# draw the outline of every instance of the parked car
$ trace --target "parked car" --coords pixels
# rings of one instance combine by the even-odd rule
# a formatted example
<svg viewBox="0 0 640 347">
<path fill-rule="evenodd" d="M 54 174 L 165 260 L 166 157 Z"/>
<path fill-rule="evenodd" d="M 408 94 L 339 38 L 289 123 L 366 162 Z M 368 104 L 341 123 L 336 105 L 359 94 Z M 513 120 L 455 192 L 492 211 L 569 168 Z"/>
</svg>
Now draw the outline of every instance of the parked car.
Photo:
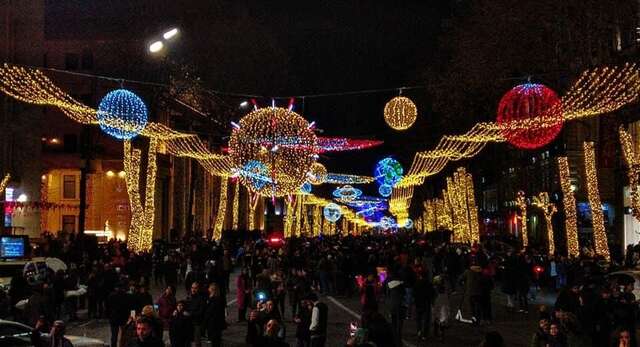
<svg viewBox="0 0 640 347">
<path fill-rule="evenodd" d="M 24 324 L 17 322 L 4 320 L 0 320 L 0 346 L 10 346 L 14 347 L 25 346 L 32 346 L 31 340 L 32 328 Z M 75 347 L 106 347 L 109 345 L 98 339 L 69 335 L 65 335 Z M 47 333 L 42 335 L 46 342 L 49 337 Z"/>
</svg>

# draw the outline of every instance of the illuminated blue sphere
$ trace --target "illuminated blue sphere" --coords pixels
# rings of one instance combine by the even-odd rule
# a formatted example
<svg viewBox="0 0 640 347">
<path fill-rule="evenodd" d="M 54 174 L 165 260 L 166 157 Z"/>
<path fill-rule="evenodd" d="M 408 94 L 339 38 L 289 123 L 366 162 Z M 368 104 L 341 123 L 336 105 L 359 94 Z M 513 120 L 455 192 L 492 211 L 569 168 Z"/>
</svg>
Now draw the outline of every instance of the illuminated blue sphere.
<svg viewBox="0 0 640 347">
<path fill-rule="evenodd" d="M 392 186 L 387 184 L 384 184 L 380 185 L 378 190 L 380 195 L 384 197 L 387 197 L 391 195 L 392 191 Z"/>
<path fill-rule="evenodd" d="M 385 216 L 380 219 L 379 226 L 384 229 L 388 229 L 392 228 L 396 226 L 395 220 L 391 217 Z"/>
<path fill-rule="evenodd" d="M 271 182 L 271 180 L 268 176 L 268 169 L 265 164 L 260 161 L 256 160 L 250 160 L 245 164 L 239 174 L 248 180 L 250 187 L 254 190 L 260 190 L 267 184 Z"/>
<path fill-rule="evenodd" d="M 104 96 L 99 105 L 97 115 L 100 127 L 104 132 L 120 140 L 128 140 L 138 135 L 145 127 L 148 121 L 148 113 L 147 108 L 142 99 L 132 92 L 125 89 L 117 89 Z"/>
<path fill-rule="evenodd" d="M 412 229 L 414 225 L 414 223 L 412 219 L 408 218 L 407 218 L 403 227 L 407 229 Z"/>
<path fill-rule="evenodd" d="M 362 191 L 359 189 L 355 188 L 350 185 L 345 185 L 334 190 L 333 195 L 334 197 L 347 201 L 352 201 L 362 195 Z"/>
<path fill-rule="evenodd" d="M 385 184 L 393 187 L 394 185 L 402 179 L 403 173 L 403 169 L 401 164 L 396 160 L 392 158 L 388 157 L 379 161 L 376 166 L 374 173 L 377 182 L 381 185 Z"/>
<path fill-rule="evenodd" d="M 342 214 L 340 206 L 334 203 L 329 203 L 324 207 L 323 212 L 324 217 L 330 222 L 334 223 L 341 218 L 341 214 Z"/>
<path fill-rule="evenodd" d="M 300 188 L 300 192 L 304 194 L 310 194 L 312 190 L 312 186 L 309 182 L 305 182 Z"/>
</svg>

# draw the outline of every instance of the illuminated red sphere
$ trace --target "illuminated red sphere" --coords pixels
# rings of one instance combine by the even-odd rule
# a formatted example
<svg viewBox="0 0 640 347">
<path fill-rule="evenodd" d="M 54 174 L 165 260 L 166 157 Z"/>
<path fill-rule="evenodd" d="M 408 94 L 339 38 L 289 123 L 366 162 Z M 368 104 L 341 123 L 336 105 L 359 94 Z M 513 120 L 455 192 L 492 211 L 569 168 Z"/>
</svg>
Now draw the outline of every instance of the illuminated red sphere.
<svg viewBox="0 0 640 347">
<path fill-rule="evenodd" d="M 497 122 L 501 128 L 501 132 L 507 141 L 518 148 L 527 149 L 534 149 L 539 148 L 553 141 L 561 131 L 563 124 L 563 115 L 561 101 L 557 94 L 549 88 L 540 84 L 527 83 L 516 86 L 505 94 L 500 101 L 497 113 Z"/>
</svg>

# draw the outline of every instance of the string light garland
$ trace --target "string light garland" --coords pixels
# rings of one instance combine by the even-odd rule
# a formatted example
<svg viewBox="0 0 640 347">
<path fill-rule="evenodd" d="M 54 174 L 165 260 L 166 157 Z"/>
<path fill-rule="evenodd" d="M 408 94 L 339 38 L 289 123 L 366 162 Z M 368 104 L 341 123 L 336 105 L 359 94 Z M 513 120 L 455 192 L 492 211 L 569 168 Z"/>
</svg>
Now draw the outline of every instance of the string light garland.
<svg viewBox="0 0 640 347">
<path fill-rule="evenodd" d="M 629 182 L 630 196 L 630 203 L 631 213 L 636 220 L 640 221 L 640 155 L 636 152 L 631 135 L 621 126 L 619 129 L 619 134 L 623 155 L 623 157 L 628 168 L 627 174 Z"/>
<path fill-rule="evenodd" d="M 354 139 L 335 137 L 317 137 L 317 146 L 316 153 L 332 152 L 345 151 L 358 150 L 365 149 L 381 145 L 383 141 L 372 140 L 358 139 Z"/>
<path fill-rule="evenodd" d="M 392 193 L 393 188 L 391 185 L 385 184 L 383 184 L 379 186 L 378 191 L 381 196 L 385 197 L 389 197 Z"/>
<path fill-rule="evenodd" d="M 238 230 L 239 222 L 239 201 L 240 189 L 240 185 L 237 181 L 234 185 L 234 198 L 232 208 L 232 215 L 233 213 L 232 222 L 232 230 Z"/>
<path fill-rule="evenodd" d="M 557 157 L 561 188 L 563 193 L 563 204 L 565 215 L 565 224 L 567 248 L 568 255 L 571 257 L 579 257 L 580 253 L 577 229 L 576 201 L 571 186 L 570 173 L 568 159 L 567 157 Z"/>
<path fill-rule="evenodd" d="M 2 180 L 1 182 L 0 180 L 0 193 L 4 192 L 4 191 L 8 185 L 10 181 L 11 177 L 12 176 L 8 173 L 7 173 Z"/>
<path fill-rule="evenodd" d="M 314 185 L 319 185 L 324 183 L 327 179 L 328 174 L 326 168 L 320 163 L 314 162 L 309 169 L 307 174 L 308 182 Z"/>
<path fill-rule="evenodd" d="M 247 194 L 248 215 L 248 224 L 247 222 L 248 227 L 248 231 L 252 231 L 255 230 L 255 221 L 256 215 L 255 217 L 257 204 L 258 203 L 254 204 L 252 202 L 251 193 Z M 257 198 L 256 201 L 257 203 Z"/>
<path fill-rule="evenodd" d="M 130 140 L 123 141 L 124 149 L 124 159 L 123 161 L 132 217 L 131 220 L 127 242 L 129 248 L 137 252 L 148 251 L 151 249 L 153 240 L 153 231 L 155 212 L 155 204 L 154 200 L 156 176 L 157 171 L 156 154 L 158 144 L 156 139 L 151 139 L 149 143 L 147 163 L 146 179 L 144 201 L 144 207 L 142 204 L 142 198 L 139 187 L 140 180 L 141 160 L 141 150 L 132 148 Z"/>
<path fill-rule="evenodd" d="M 557 211 L 556 205 L 550 201 L 549 196 L 547 192 L 542 192 L 536 197 L 535 195 L 533 198 L 533 205 L 537 207 L 542 210 L 545 220 L 545 224 L 547 232 L 548 248 L 548 252 L 549 256 L 553 256 L 555 253 L 555 247 L 554 234 L 552 220 L 553 216 Z"/>
<path fill-rule="evenodd" d="M 466 180 L 466 190 L 467 206 L 467 210 L 469 214 L 470 236 L 470 240 L 471 244 L 480 244 L 480 236 L 479 223 L 478 210 L 476 206 L 475 197 L 475 191 L 472 174 L 461 174 L 461 178 Z"/>
<path fill-rule="evenodd" d="M 521 231 L 522 245 L 525 249 L 528 245 L 528 228 L 527 206 L 526 197 L 524 191 L 518 191 L 516 197 L 516 205 L 520 213 L 520 218 L 522 222 L 521 225 Z"/>
<path fill-rule="evenodd" d="M 251 162 L 260 161 L 266 168 L 267 176 L 270 180 L 260 187 L 254 186 L 255 180 L 249 179 L 243 175 L 239 176 L 240 182 L 254 192 L 263 196 L 274 197 L 279 197 L 296 193 L 301 185 L 307 180 L 307 173 L 317 157 L 314 149 L 316 145 L 316 136 L 306 120 L 296 113 L 285 108 L 273 107 L 268 107 L 255 110 L 242 118 L 239 122 L 239 127 L 234 127 L 229 143 L 229 152 L 235 167 L 243 167 Z"/>
<path fill-rule="evenodd" d="M 330 184 L 365 184 L 373 182 L 375 180 L 373 177 L 367 176 L 353 175 L 332 173 L 328 173 L 323 183 Z"/>
<path fill-rule="evenodd" d="M 507 141 L 518 148 L 527 149 L 534 149 L 539 148 L 551 142 L 561 131 L 563 124 L 562 105 L 559 97 L 554 91 L 545 86 L 540 84 L 527 83 L 516 86 L 505 94 L 499 102 L 497 114 L 497 123 L 503 128 L 502 134 Z M 509 124 L 524 121 L 531 126 L 524 128 L 513 128 Z"/>
<path fill-rule="evenodd" d="M 320 209 L 320 206 L 316 205 L 313 209 L 313 226 L 312 224 L 313 236 L 315 236 L 316 237 L 320 235 L 320 230 L 322 221 Z"/>
<path fill-rule="evenodd" d="M 226 177 L 221 177 L 220 192 L 219 202 L 213 233 L 213 240 L 217 241 L 221 239 L 222 235 L 222 231 L 226 215 L 227 199 L 227 195 L 228 181 Z"/>
<path fill-rule="evenodd" d="M 131 91 L 124 89 L 118 89 L 110 92 L 102 98 L 97 111 L 97 116 L 100 127 L 104 132 L 120 140 L 128 140 L 138 135 L 146 126 L 148 119 L 148 113 L 147 108 L 141 98 Z M 117 123 L 120 126 L 112 126 Z"/>
<path fill-rule="evenodd" d="M 417 119 L 417 109 L 414 103 L 409 98 L 401 96 L 398 96 L 391 99 L 384 107 L 384 119 L 388 126 L 395 130 L 405 130 L 411 127 Z"/>
<path fill-rule="evenodd" d="M 592 215 L 593 235 L 596 254 L 603 257 L 608 261 L 610 260 L 610 255 L 605 227 L 601 201 L 600 196 L 596 170 L 594 142 L 583 142 L 584 154 L 584 160 L 588 197 Z"/>
<path fill-rule="evenodd" d="M 334 203 L 330 203 L 323 207 L 323 214 L 325 219 L 332 223 L 334 223 L 338 220 L 339 220 L 342 214 L 340 206 Z"/>
</svg>

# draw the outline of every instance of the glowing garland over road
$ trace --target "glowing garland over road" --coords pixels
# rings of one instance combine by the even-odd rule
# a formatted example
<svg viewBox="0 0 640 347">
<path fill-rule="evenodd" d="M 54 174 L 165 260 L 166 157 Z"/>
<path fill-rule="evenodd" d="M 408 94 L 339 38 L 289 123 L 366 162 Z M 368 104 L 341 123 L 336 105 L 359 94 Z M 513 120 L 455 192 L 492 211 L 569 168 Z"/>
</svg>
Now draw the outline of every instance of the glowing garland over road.
<svg viewBox="0 0 640 347">
<path fill-rule="evenodd" d="M 226 217 L 227 198 L 228 178 L 226 177 L 220 177 L 221 182 L 220 189 L 219 205 L 218 207 L 213 233 L 213 240 L 217 241 L 221 239 L 222 235 L 222 230 L 224 226 L 225 217 Z"/>
<path fill-rule="evenodd" d="M 550 201 L 549 196 L 547 192 L 541 192 L 537 197 L 533 196 L 533 205 L 541 209 L 543 212 L 545 220 L 545 225 L 547 230 L 548 248 L 548 254 L 552 257 L 555 253 L 555 245 L 552 218 L 557 211 L 556 205 Z"/>
<path fill-rule="evenodd" d="M 239 222 L 239 202 L 240 190 L 240 186 L 239 182 L 235 182 L 234 187 L 234 198 L 232 208 L 232 215 L 233 213 L 232 222 L 232 230 L 238 230 Z"/>
<path fill-rule="evenodd" d="M 610 260 L 610 255 L 604 221 L 604 219 L 600 197 L 596 169 L 594 142 L 584 142 L 584 160 L 588 197 L 592 215 L 593 233 L 595 249 L 596 254 L 603 257 L 608 261 Z"/>
<path fill-rule="evenodd" d="M 610 67 L 600 67 L 585 71 L 562 98 L 563 118 L 565 122 L 577 119 L 595 116 L 613 112 L 628 104 L 637 100 L 638 93 L 640 86 L 640 75 L 636 64 L 627 64 L 622 66 Z M 416 153 L 412 165 L 401 182 L 395 187 L 390 202 L 390 210 L 394 213 L 407 213 L 413 194 L 412 186 L 424 184 L 425 178 L 437 174 L 451 161 L 457 161 L 475 156 L 490 142 L 505 142 L 502 132 L 508 129 L 495 123 L 478 123 L 463 135 L 444 135 L 434 149 Z M 507 127 L 514 130 L 528 128 L 532 125 L 530 121 L 509 122 Z M 535 124 L 536 128 L 543 125 Z"/>
<path fill-rule="evenodd" d="M 557 157 L 561 187 L 563 194 L 563 204 L 565 215 L 565 224 L 566 234 L 567 250 L 570 257 L 579 257 L 580 253 L 577 228 L 576 202 L 573 191 L 571 188 L 570 173 L 568 159 L 567 157 Z"/>
</svg>

